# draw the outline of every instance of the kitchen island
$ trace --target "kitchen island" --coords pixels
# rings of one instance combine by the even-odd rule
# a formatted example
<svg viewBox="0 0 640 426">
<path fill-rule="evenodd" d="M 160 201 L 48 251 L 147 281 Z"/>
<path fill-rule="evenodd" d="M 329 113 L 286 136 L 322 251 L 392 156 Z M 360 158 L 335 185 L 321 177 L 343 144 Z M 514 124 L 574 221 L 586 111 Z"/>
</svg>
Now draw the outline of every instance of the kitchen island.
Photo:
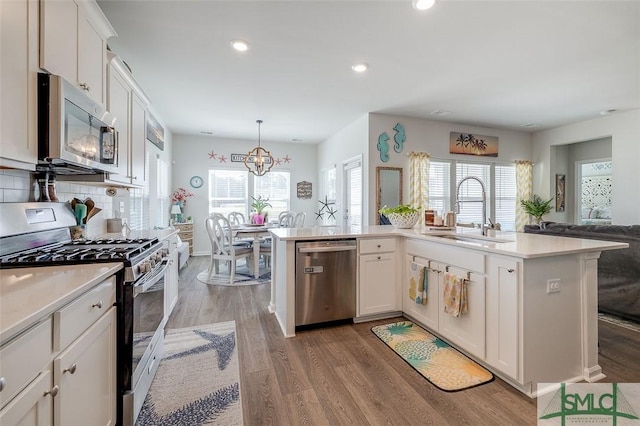
<svg viewBox="0 0 640 426">
<path fill-rule="evenodd" d="M 286 338 L 295 335 L 295 270 L 296 242 L 356 238 L 358 245 L 357 322 L 401 314 L 417 322 L 481 363 L 529 396 L 536 396 L 536 383 L 574 382 L 582 380 L 597 381 L 604 377 L 597 359 L 597 260 L 601 251 L 627 248 L 625 243 L 565 238 L 547 238 L 537 235 L 491 231 L 489 236 L 481 236 L 477 230 L 459 228 L 455 231 L 423 230 L 418 227 L 410 229 L 396 229 L 391 226 L 371 226 L 359 228 L 326 227 L 273 229 L 272 289 L 270 311 L 274 313 Z M 443 275 L 452 272 L 466 279 L 469 296 L 469 313 L 456 318 L 443 313 L 442 304 Z M 420 306 L 408 297 L 411 263 L 429 268 L 429 304 Z"/>
</svg>

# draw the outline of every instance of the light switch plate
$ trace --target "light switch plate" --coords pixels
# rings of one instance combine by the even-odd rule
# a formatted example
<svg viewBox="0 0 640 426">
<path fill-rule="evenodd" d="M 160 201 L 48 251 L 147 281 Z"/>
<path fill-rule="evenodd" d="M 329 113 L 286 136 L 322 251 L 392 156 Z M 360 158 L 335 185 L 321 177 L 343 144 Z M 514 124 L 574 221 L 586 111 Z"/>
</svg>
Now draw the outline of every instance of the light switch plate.
<svg viewBox="0 0 640 426">
<path fill-rule="evenodd" d="M 556 293 L 560 292 L 560 279 L 551 279 L 547 281 L 547 293 Z"/>
</svg>

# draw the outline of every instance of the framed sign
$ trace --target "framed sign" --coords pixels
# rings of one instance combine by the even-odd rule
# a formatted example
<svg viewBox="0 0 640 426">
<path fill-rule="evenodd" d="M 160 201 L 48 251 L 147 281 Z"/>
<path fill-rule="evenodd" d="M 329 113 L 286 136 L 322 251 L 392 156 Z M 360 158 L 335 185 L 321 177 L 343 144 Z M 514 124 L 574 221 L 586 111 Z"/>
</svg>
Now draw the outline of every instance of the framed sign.
<svg viewBox="0 0 640 426">
<path fill-rule="evenodd" d="M 302 199 L 310 199 L 312 196 L 312 183 L 307 181 L 302 181 L 297 183 L 297 198 Z"/>
<path fill-rule="evenodd" d="M 146 132 L 146 138 L 155 145 L 161 150 L 164 150 L 164 131 L 163 127 L 162 127 L 151 113 L 147 111 Z"/>
<path fill-rule="evenodd" d="M 497 157 L 498 155 L 498 137 L 492 136 L 475 135 L 468 133 L 450 132 L 450 154 L 461 154 L 482 156 Z"/>
</svg>

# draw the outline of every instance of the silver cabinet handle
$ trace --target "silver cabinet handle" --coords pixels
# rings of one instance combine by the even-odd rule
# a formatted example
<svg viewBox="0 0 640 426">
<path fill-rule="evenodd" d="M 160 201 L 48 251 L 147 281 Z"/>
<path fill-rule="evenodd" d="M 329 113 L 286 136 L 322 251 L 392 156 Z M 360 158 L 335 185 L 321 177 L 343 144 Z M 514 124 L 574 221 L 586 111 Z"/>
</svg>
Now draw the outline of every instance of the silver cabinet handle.
<svg viewBox="0 0 640 426">
<path fill-rule="evenodd" d="M 65 368 L 63 371 L 63 374 L 67 372 L 68 372 L 73 375 L 76 372 L 77 366 L 74 362 L 69 368 Z"/>
<path fill-rule="evenodd" d="M 59 386 L 57 385 L 55 385 L 51 390 L 44 392 L 43 396 L 51 395 L 52 397 L 56 397 L 59 391 Z"/>
<path fill-rule="evenodd" d="M 510 269 L 507 269 L 507 272 L 511 273 L 515 271 L 516 270 L 512 268 L 508 268 Z"/>
<path fill-rule="evenodd" d="M 377 244 L 377 248 L 381 248 L 381 244 Z"/>
<path fill-rule="evenodd" d="M 103 305 L 103 303 L 104 302 L 100 301 L 96 303 L 91 305 L 92 309 L 94 307 L 98 307 L 96 308 L 101 309 Z"/>
<path fill-rule="evenodd" d="M 0 392 L 5 388 L 6 384 L 6 379 L 4 377 L 0 377 Z"/>
<path fill-rule="evenodd" d="M 381 258 L 381 256 L 377 256 L 377 260 L 380 260 Z"/>
<path fill-rule="evenodd" d="M 82 90 L 86 91 L 90 91 L 90 88 L 87 83 L 80 83 L 79 85 Z"/>
</svg>

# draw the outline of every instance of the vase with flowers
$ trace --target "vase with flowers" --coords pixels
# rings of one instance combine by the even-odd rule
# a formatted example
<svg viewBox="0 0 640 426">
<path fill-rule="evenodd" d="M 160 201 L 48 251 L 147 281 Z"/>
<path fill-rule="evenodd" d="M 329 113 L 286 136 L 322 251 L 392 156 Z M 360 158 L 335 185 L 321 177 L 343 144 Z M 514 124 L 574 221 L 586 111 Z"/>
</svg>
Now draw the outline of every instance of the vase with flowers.
<svg viewBox="0 0 640 426">
<path fill-rule="evenodd" d="M 177 215 L 177 222 L 182 222 L 182 218 L 184 213 L 184 209 L 188 198 L 194 197 L 194 194 L 190 192 L 183 188 L 179 188 L 171 194 L 171 199 L 173 204 L 179 206 L 179 214 L 177 209 L 175 212 Z M 174 214 L 173 209 L 172 210 L 172 214 Z"/>
<path fill-rule="evenodd" d="M 270 200 L 267 198 L 262 198 L 262 196 L 255 197 L 251 196 L 253 200 L 252 205 L 252 209 L 256 212 L 251 214 L 251 223 L 255 224 L 260 225 L 264 224 L 268 215 L 268 212 L 264 211 L 266 207 L 273 207 L 268 201 Z"/>
</svg>

